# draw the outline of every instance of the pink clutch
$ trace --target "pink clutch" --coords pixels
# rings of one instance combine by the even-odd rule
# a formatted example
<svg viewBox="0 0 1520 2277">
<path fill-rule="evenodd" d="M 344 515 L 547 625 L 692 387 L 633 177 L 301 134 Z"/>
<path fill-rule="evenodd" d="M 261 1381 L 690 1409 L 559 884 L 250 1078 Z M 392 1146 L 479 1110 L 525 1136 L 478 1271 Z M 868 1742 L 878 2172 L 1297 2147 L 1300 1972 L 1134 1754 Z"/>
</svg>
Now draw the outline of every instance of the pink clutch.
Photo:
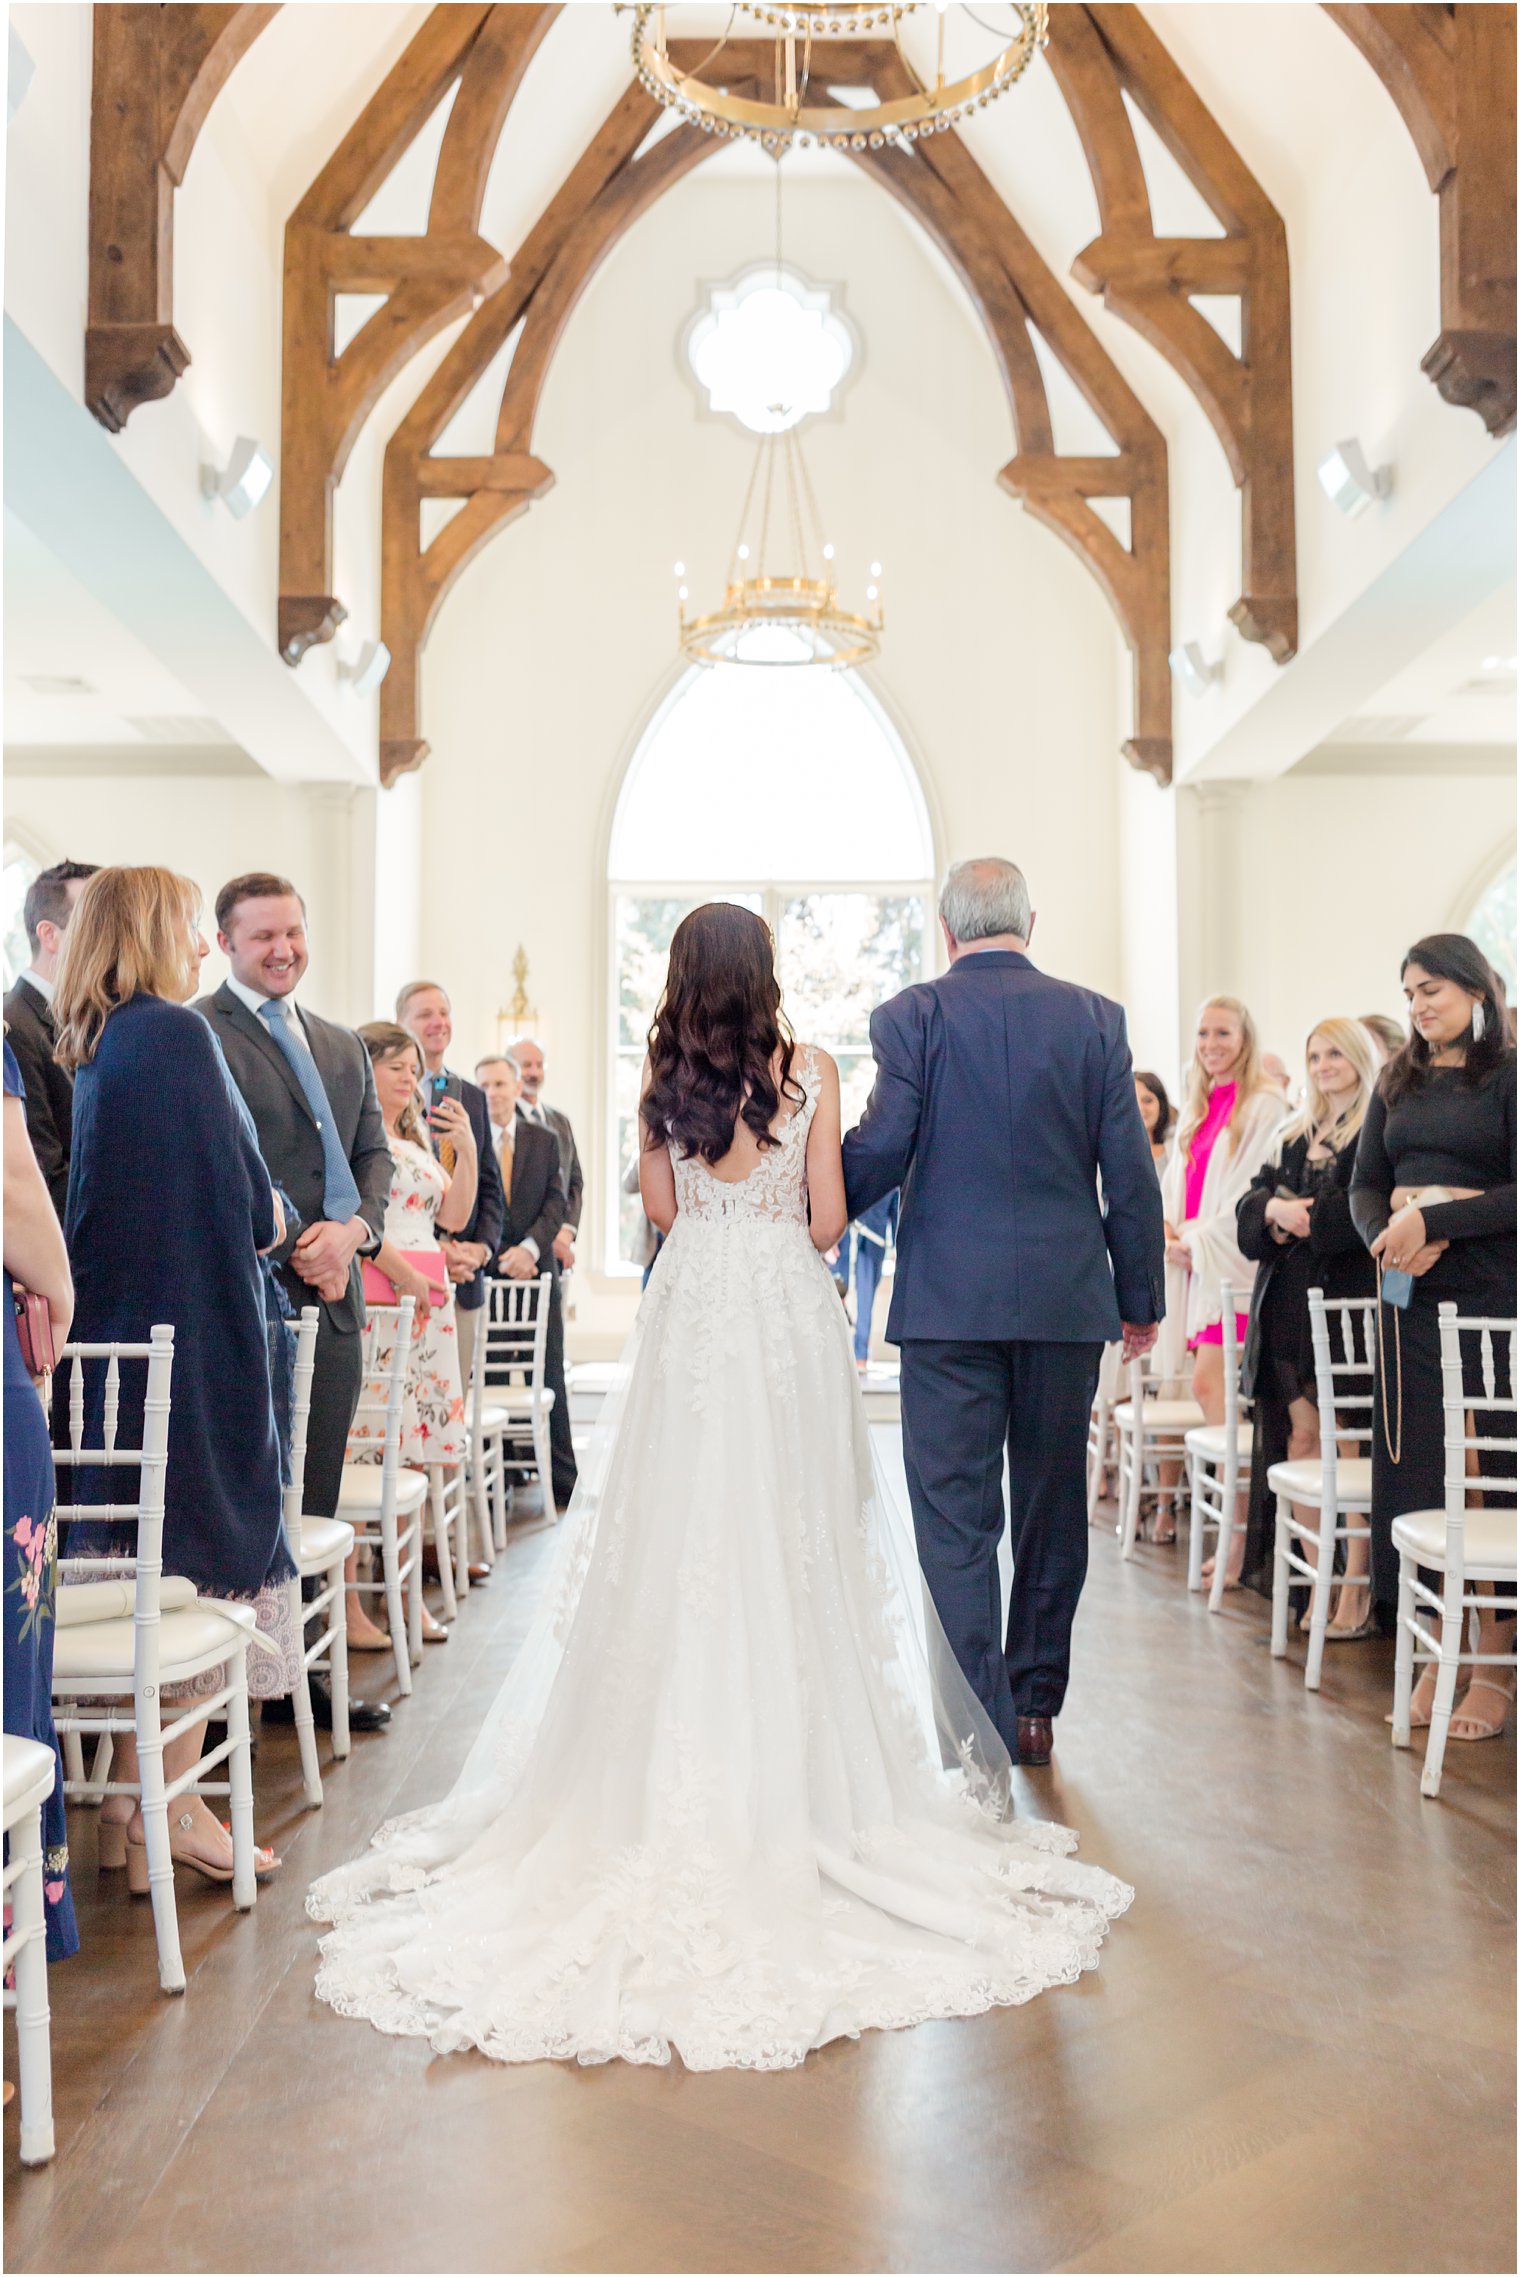
<svg viewBox="0 0 1520 2277">
<path fill-rule="evenodd" d="M 430 1304 L 437 1307 L 447 1301 L 448 1283 L 445 1259 L 440 1251 L 401 1251 L 406 1262 L 426 1277 L 432 1285 L 430 1292 Z M 395 1286 L 371 1259 L 363 1259 L 362 1264 L 363 1291 L 367 1304 L 392 1305 L 398 1301 Z"/>
</svg>

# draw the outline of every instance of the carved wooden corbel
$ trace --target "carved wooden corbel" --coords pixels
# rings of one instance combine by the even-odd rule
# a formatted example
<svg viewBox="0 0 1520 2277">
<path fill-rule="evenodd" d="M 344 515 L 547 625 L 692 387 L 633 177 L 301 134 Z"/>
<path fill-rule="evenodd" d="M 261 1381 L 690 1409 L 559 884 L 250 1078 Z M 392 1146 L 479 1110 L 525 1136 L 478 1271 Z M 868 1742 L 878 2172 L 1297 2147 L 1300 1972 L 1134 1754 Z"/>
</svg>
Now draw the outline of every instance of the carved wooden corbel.
<svg viewBox="0 0 1520 2277">
<path fill-rule="evenodd" d="M 1288 255 L 1284 224 L 1261 187 L 1135 6 L 1098 3 L 1055 8 L 1048 56 L 1083 143 L 1099 204 L 1102 233 L 1078 256 L 1073 273 L 1167 358 L 1196 396 L 1215 429 L 1242 497 L 1242 595 L 1228 613 L 1245 639 L 1262 642 L 1280 664 L 1297 651 L 1297 605 Z M 1143 166 L 1124 100 L 1127 92 L 1223 226 L 1224 239 L 1160 239 L 1155 232 Z M 1237 357 L 1192 302 L 1193 294 L 1239 295 L 1243 354 Z"/>
<path fill-rule="evenodd" d="M 173 322 L 173 201 L 212 103 L 236 64 L 276 11 L 276 6 L 142 5 L 128 3 L 95 7 L 92 16 L 93 78 L 90 136 L 88 287 L 84 396 L 88 409 L 112 433 L 119 432 L 139 405 L 167 396 L 191 357 Z"/>
<path fill-rule="evenodd" d="M 1506 0 L 1459 0 L 1446 7 L 1419 2 L 1405 5 L 1328 5 L 1326 11 L 1377 73 L 1413 139 L 1431 189 L 1439 198 L 1441 332 L 1421 363 L 1445 401 L 1477 413 L 1495 437 L 1510 432 L 1516 419 L 1516 14 Z"/>
</svg>

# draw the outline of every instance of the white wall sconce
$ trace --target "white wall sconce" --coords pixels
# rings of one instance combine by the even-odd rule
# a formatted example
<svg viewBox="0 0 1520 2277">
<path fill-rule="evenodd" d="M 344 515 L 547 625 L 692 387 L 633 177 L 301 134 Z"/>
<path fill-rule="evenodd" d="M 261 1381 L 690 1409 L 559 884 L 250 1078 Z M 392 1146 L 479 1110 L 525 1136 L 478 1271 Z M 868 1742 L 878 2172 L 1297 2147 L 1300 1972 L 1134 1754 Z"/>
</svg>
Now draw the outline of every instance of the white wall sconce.
<svg viewBox="0 0 1520 2277">
<path fill-rule="evenodd" d="M 201 470 L 201 487 L 204 497 L 220 499 L 234 518 L 241 519 L 256 507 L 267 493 L 273 478 L 273 461 L 261 443 L 254 438 L 238 437 L 226 467 L 220 470 L 205 464 Z"/>
<path fill-rule="evenodd" d="M 372 640 L 363 644 L 354 656 L 346 657 L 340 653 L 337 660 L 338 675 L 350 683 L 357 694 L 366 696 L 378 690 L 391 665 L 391 653 L 383 641 Z"/>
<path fill-rule="evenodd" d="M 1371 467 L 1359 442 L 1353 437 L 1338 443 L 1317 468 L 1318 479 L 1328 499 L 1348 518 L 1355 518 L 1375 502 L 1386 498 L 1391 493 L 1393 478 L 1391 465 Z"/>
<path fill-rule="evenodd" d="M 1208 660 L 1198 642 L 1185 642 L 1169 652 L 1169 665 L 1174 676 L 1192 697 L 1202 697 L 1222 676 L 1222 663 Z"/>
</svg>

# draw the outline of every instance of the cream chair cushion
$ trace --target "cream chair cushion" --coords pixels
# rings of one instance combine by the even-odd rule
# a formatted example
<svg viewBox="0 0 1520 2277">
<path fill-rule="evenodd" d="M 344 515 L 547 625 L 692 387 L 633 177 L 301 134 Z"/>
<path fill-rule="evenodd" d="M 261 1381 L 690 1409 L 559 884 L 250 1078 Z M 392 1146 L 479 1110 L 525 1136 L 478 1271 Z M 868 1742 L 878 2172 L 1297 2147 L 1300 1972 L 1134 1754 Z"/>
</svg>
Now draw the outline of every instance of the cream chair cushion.
<svg viewBox="0 0 1520 2277">
<path fill-rule="evenodd" d="M 1465 1513 L 1463 1563 L 1466 1570 L 1480 1569 L 1489 1574 L 1514 1574 L 1517 1562 L 1517 1518 L 1515 1510 L 1470 1509 Z M 1444 1507 L 1399 1515 L 1392 1523 L 1393 1544 L 1424 1566 L 1445 1567 L 1446 1517 Z"/>
<path fill-rule="evenodd" d="M 362 1464 L 344 1463 L 339 1503 L 339 1512 L 350 1511 L 360 1515 L 377 1513 L 381 1507 L 383 1470 L 381 1463 Z M 427 1499 L 428 1483 L 425 1474 L 401 1467 L 397 1473 L 396 1508 L 399 1515 L 419 1509 Z"/>
<path fill-rule="evenodd" d="M 159 1626 L 160 1682 L 166 1684 L 184 1679 L 247 1647 L 256 1626 L 254 1605 L 199 1600 L 162 1616 Z M 128 1687 L 133 1675 L 136 1622 L 131 1617 L 77 1624 L 61 1628 L 55 1638 L 53 1674 L 56 1683 L 112 1682 Z"/>
<path fill-rule="evenodd" d="M 133 1617 L 135 1597 L 133 1580 L 125 1578 L 86 1582 L 61 1582 L 55 1596 L 55 1623 L 59 1629 L 90 1622 Z M 182 1576 L 163 1576 L 160 1585 L 160 1613 L 178 1610 L 195 1603 L 197 1593 L 194 1583 Z"/>
<path fill-rule="evenodd" d="M 1321 1492 L 1322 1466 L 1317 1458 L 1281 1462 L 1271 1467 L 1268 1477 L 1269 1491 L 1286 1494 L 1293 1501 L 1317 1503 Z M 1372 1467 L 1370 1458 L 1338 1459 L 1335 1470 L 1337 1503 L 1342 1509 L 1352 1506 L 1368 1507 L 1371 1497 Z"/>
<path fill-rule="evenodd" d="M 53 1791 L 56 1774 L 56 1760 L 52 1748 L 37 1741 L 6 1733 L 3 1747 L 3 1822 L 7 1831 L 27 1812 L 40 1806 Z"/>
</svg>

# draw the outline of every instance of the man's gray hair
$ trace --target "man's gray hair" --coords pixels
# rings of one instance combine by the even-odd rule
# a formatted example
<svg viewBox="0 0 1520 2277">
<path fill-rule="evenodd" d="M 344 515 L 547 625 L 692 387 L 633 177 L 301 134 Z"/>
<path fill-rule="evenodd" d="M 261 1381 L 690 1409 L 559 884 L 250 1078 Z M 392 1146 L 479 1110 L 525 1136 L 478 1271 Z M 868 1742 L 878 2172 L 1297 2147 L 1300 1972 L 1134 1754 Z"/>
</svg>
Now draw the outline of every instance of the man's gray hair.
<svg viewBox="0 0 1520 2277">
<path fill-rule="evenodd" d="M 959 862 L 949 869 L 939 900 L 939 913 L 952 938 L 964 945 L 1006 933 L 1027 941 L 1033 920 L 1028 887 L 1022 872 L 1013 863 L 997 857 L 979 857 Z"/>
</svg>

